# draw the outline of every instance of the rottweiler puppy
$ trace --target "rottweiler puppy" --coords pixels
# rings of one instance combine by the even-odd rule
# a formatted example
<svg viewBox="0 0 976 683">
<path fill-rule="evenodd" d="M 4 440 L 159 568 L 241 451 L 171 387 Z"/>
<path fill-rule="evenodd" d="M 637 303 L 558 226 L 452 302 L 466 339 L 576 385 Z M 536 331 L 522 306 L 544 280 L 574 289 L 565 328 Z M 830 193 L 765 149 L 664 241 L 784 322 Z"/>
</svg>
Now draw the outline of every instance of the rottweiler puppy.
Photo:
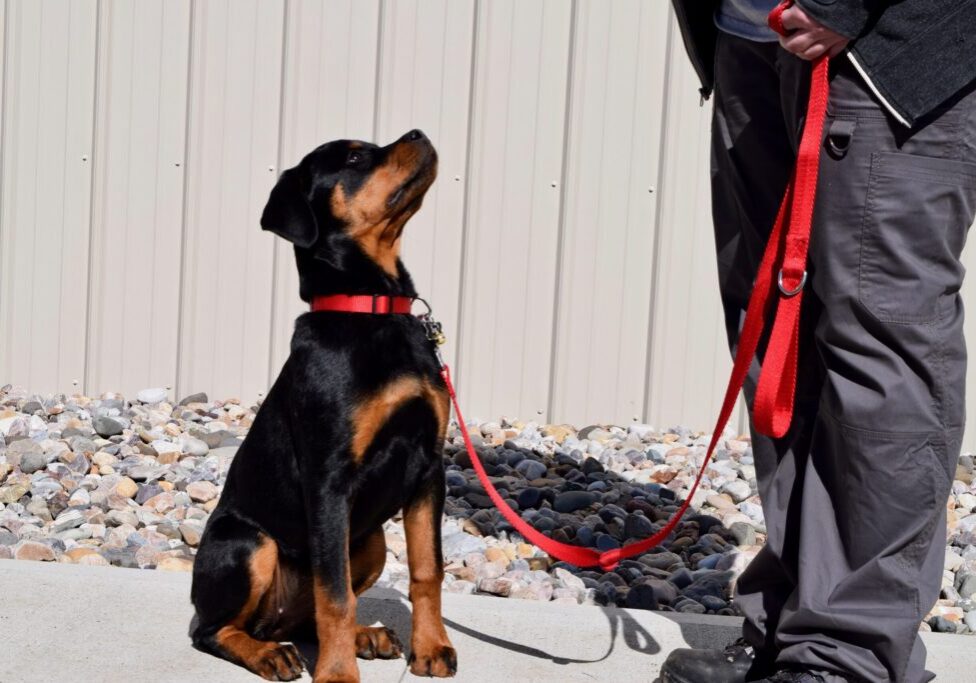
<svg viewBox="0 0 976 683">
<path fill-rule="evenodd" d="M 417 316 L 399 313 L 353 313 L 326 310 L 306 313 L 297 319 L 288 358 L 231 465 L 220 500 L 207 525 L 195 560 L 191 598 L 196 610 L 193 646 L 241 665 L 268 680 L 294 680 L 304 668 L 295 646 L 281 642 L 315 636 L 319 642 L 314 682 L 360 681 L 356 659 L 401 657 L 401 646 L 391 629 L 356 626 L 356 597 L 375 582 L 384 568 L 386 549 L 382 524 L 403 509 L 413 610 L 410 668 L 414 674 L 449 678 L 456 672 L 456 655 L 442 623 L 440 594 L 443 575 L 440 528 L 445 491 L 442 452 L 450 402 L 427 331 Z M 399 257 L 402 231 L 436 177 L 437 155 L 429 139 L 417 129 L 384 147 L 360 141 L 339 140 L 320 146 L 280 176 L 263 212 L 261 226 L 294 243 L 302 299 L 338 294 L 417 297 L 414 286 Z"/>
</svg>

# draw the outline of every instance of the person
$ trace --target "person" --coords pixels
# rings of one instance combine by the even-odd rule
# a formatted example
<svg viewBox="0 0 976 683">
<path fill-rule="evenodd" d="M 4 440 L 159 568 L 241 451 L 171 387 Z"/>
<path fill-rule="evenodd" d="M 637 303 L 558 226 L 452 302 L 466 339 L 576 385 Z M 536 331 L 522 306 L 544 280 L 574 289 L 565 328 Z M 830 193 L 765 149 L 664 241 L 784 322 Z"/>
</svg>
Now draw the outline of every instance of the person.
<svg viewBox="0 0 976 683">
<path fill-rule="evenodd" d="M 735 600 L 744 615 L 743 639 L 724 650 L 675 650 L 661 669 L 664 683 L 931 681 L 917 628 L 940 593 L 946 535 L 946 505 L 963 436 L 966 356 L 963 327 L 961 251 L 976 209 L 976 0 L 937 1 L 799 0 L 781 15 L 787 35 L 780 38 L 765 22 L 776 0 L 672 0 L 687 50 L 702 82 L 703 98 L 714 92 L 711 169 L 713 214 L 721 295 L 730 345 L 734 348 L 757 268 L 795 160 L 808 95 L 811 59 L 831 54 L 829 96 L 800 327 L 801 335 L 794 419 L 786 436 L 774 440 L 754 431 L 752 445 L 768 540 L 736 582 Z M 744 391 L 751 405 L 759 368 L 755 361 Z"/>
</svg>

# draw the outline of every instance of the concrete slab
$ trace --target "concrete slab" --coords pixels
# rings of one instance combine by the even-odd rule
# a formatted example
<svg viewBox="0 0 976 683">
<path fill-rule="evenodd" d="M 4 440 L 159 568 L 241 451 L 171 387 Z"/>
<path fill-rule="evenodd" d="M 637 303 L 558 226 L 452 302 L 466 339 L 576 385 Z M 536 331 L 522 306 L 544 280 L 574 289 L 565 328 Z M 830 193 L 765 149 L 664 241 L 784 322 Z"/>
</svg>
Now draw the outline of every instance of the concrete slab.
<svg viewBox="0 0 976 683">
<path fill-rule="evenodd" d="M 193 610 L 189 602 L 189 574 L 0 560 L 0 683 L 29 683 L 44 681 L 184 683 L 194 681 L 245 683 L 261 680 L 241 668 L 193 650 L 186 635 Z M 738 619 L 548 604 L 486 597 L 444 595 L 445 621 L 459 655 L 459 683 L 544 681 L 563 682 L 624 681 L 651 682 L 668 652 L 675 647 L 711 647 L 723 645 L 738 636 Z M 942 683 L 968 683 L 976 679 L 976 638 L 926 633 L 930 665 Z M 383 621 L 409 643 L 409 603 L 397 592 L 374 589 L 359 600 L 360 622 Z M 411 676 L 403 660 L 359 662 L 363 683 L 428 680 Z"/>
</svg>

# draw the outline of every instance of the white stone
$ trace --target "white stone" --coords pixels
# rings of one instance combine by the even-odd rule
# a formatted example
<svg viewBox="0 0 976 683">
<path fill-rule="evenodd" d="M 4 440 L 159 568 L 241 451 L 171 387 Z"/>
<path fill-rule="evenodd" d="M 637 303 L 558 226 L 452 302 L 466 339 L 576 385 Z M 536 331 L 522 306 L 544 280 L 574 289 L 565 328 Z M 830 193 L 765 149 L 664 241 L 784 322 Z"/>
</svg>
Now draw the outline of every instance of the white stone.
<svg viewBox="0 0 976 683">
<path fill-rule="evenodd" d="M 743 480 L 734 480 L 725 485 L 722 490 L 724 492 L 731 496 L 734 502 L 740 503 L 751 495 L 751 489 L 748 483 Z"/>
<path fill-rule="evenodd" d="M 953 571 L 957 570 L 964 562 L 963 558 L 954 550 L 950 548 L 946 548 L 945 555 L 945 562 L 944 566 L 946 570 Z"/>
<path fill-rule="evenodd" d="M 139 391 L 136 396 L 137 400 L 143 403 L 150 404 L 159 403 L 167 400 L 168 391 L 164 388 L 148 388 Z"/>
</svg>

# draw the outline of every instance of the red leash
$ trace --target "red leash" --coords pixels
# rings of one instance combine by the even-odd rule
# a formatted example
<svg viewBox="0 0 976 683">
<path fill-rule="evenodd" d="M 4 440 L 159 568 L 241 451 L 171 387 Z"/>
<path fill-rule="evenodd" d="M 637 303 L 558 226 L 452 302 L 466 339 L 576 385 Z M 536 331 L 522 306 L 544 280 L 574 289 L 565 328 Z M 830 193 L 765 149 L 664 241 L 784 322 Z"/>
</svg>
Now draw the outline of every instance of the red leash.
<svg viewBox="0 0 976 683">
<path fill-rule="evenodd" d="M 467 451 L 481 484 L 496 507 L 518 533 L 553 557 L 581 567 L 599 566 L 606 571 L 613 570 L 622 559 L 642 554 L 661 543 L 675 528 L 690 504 L 732 412 L 760 340 L 775 278 L 780 293 L 770 339 L 763 363 L 753 409 L 753 417 L 758 431 L 773 437 L 783 437 L 791 422 L 795 389 L 799 339 L 799 320 L 803 290 L 807 280 L 806 265 L 828 93 L 828 56 L 823 56 L 814 62 L 805 124 L 793 177 L 786 191 L 758 271 L 736 352 L 734 365 L 721 409 L 701 469 L 684 501 L 666 525 L 649 538 L 623 547 L 603 552 L 554 540 L 534 528 L 509 507 L 491 482 L 472 444 L 446 363 L 441 373 L 450 394 Z M 770 26 L 784 35 L 781 14 L 792 3 L 784 2 L 770 14 Z"/>
<path fill-rule="evenodd" d="M 490 499 L 517 532 L 553 557 L 581 567 L 599 566 L 606 571 L 613 570 L 622 559 L 641 554 L 658 545 L 672 532 L 690 505 L 734 407 L 760 340 L 775 279 L 780 293 L 768 347 L 763 362 L 753 409 L 753 418 L 759 432 L 778 438 L 785 434 L 791 422 L 795 392 L 799 337 L 799 321 L 803 290 L 807 280 L 806 265 L 828 93 L 828 56 L 823 56 L 813 63 L 807 114 L 794 174 L 787 188 L 757 274 L 735 356 L 734 365 L 721 409 L 701 468 L 685 500 L 666 525 L 649 538 L 623 547 L 602 552 L 553 540 L 527 523 L 506 503 L 490 480 L 474 448 L 459 405 L 448 367 L 436 347 L 444 341 L 440 326 L 430 315 L 430 309 L 420 316 L 442 366 L 441 374 L 450 395 L 466 448 L 478 477 Z M 363 295 L 331 295 L 313 299 L 312 309 L 362 313 L 409 313 L 413 298 Z M 770 26 L 785 35 L 781 14 L 793 2 L 786 0 L 770 13 Z"/>
</svg>

